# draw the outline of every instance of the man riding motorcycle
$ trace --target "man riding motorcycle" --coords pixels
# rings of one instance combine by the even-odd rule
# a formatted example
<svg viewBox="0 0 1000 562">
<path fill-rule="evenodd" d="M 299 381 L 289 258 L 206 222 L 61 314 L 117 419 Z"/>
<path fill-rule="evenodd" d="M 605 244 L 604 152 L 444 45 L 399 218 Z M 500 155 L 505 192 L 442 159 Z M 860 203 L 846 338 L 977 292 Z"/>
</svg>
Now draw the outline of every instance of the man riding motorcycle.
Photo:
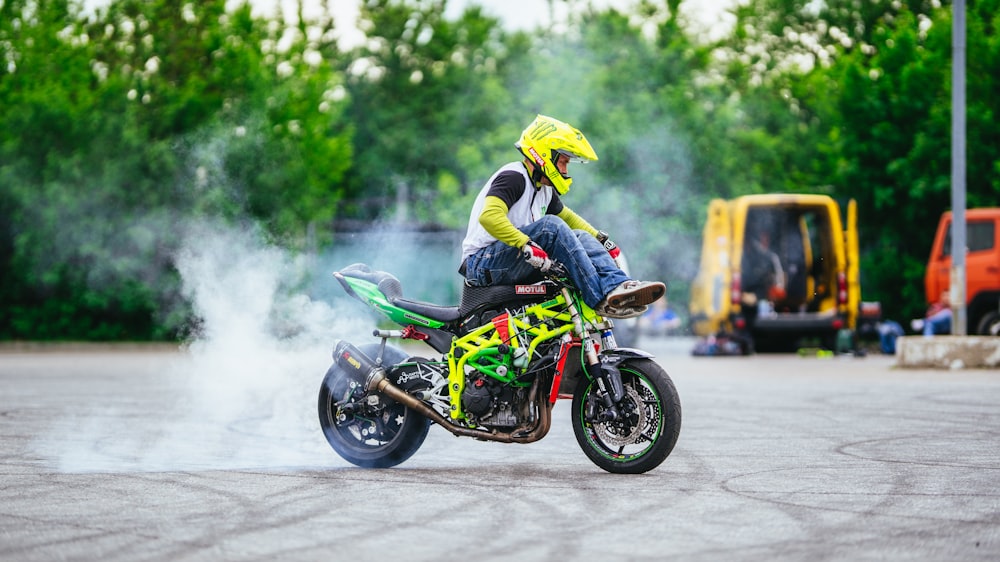
<svg viewBox="0 0 1000 562">
<path fill-rule="evenodd" d="M 603 232 L 596 229 L 562 202 L 560 198 L 568 192 L 572 181 L 567 169 L 571 160 L 583 162 L 599 160 L 583 133 L 566 123 L 541 114 L 524 130 L 515 146 L 524 159 L 503 166 L 492 175 L 480 192 L 473 206 L 466 236 L 463 242 L 461 272 L 470 286 L 508 285 L 538 281 L 538 271 L 545 272 L 551 267 L 552 259 L 566 266 L 568 276 L 580 291 L 586 304 L 603 316 L 613 318 L 629 318 L 642 315 L 650 304 L 663 296 L 666 288 L 663 283 L 632 280 L 618 265 L 619 247 Z"/>
</svg>

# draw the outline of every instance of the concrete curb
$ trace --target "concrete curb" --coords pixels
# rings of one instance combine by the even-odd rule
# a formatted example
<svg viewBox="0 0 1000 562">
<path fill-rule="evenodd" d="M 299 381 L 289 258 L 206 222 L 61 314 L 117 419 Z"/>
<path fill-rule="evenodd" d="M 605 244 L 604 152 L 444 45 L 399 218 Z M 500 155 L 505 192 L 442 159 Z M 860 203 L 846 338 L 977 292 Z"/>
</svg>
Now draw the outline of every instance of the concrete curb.
<svg viewBox="0 0 1000 562">
<path fill-rule="evenodd" d="M 1000 368 L 1000 337 L 982 336 L 942 336 L 926 337 L 921 335 L 901 337 L 896 340 L 896 366 L 903 368 L 931 368 L 956 370 L 966 368 Z"/>
</svg>

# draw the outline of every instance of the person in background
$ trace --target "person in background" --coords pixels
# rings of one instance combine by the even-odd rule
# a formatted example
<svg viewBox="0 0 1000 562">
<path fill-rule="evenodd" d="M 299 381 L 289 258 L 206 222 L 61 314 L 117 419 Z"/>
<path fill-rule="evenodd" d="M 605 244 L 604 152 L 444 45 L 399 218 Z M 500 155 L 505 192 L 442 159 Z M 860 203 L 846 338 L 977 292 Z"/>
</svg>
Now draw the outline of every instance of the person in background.
<svg viewBox="0 0 1000 562">
<path fill-rule="evenodd" d="M 621 251 L 605 232 L 596 229 L 562 202 L 572 182 L 567 170 L 570 160 L 585 162 L 598 160 L 597 155 L 582 133 L 568 124 L 539 114 L 514 143 L 522 159 L 504 165 L 491 176 L 479 193 L 473 206 L 466 235 L 462 245 L 462 263 L 459 270 L 471 286 L 509 285 L 536 281 L 551 267 L 553 259 L 566 267 L 567 275 L 580 292 L 585 303 L 603 316 L 614 318 L 629 318 L 642 315 L 650 304 L 665 295 L 666 287 L 664 283 L 632 280 L 615 261 Z"/>
<path fill-rule="evenodd" d="M 774 302 L 782 300 L 785 295 L 785 275 L 779 257 L 770 247 L 770 234 L 764 229 L 760 229 L 752 235 L 744 253 L 742 269 L 743 297 L 744 304 L 755 305 L 761 301 Z"/>
<path fill-rule="evenodd" d="M 891 355 L 895 354 L 896 346 L 896 341 L 899 337 L 904 335 L 904 331 L 901 325 L 897 322 L 890 320 L 879 323 L 878 328 L 880 347 L 882 353 Z"/>
<path fill-rule="evenodd" d="M 929 337 L 936 335 L 945 335 L 951 333 L 952 312 L 950 302 L 950 296 L 949 291 L 943 291 L 938 301 L 931 304 L 928 309 L 923 319 L 916 319 L 911 322 L 911 326 L 915 332 L 921 332 L 924 336 Z"/>
<path fill-rule="evenodd" d="M 643 315 L 640 321 L 640 328 L 646 333 L 652 335 L 666 335 L 680 328 L 682 320 L 669 305 L 666 299 L 661 299 L 650 305 L 647 313 Z"/>
</svg>

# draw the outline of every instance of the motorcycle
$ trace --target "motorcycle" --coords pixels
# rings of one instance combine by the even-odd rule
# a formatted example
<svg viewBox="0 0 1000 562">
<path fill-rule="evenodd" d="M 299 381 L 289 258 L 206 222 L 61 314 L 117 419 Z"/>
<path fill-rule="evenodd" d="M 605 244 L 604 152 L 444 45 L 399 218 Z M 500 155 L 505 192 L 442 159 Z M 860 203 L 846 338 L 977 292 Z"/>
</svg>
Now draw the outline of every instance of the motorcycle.
<svg viewBox="0 0 1000 562">
<path fill-rule="evenodd" d="M 457 436 L 506 443 L 530 443 L 542 439 L 551 428 L 553 406 L 558 399 L 572 399 L 571 421 L 577 442 L 589 459 L 600 468 L 611 473 L 643 473 L 658 467 L 674 449 L 681 427 L 681 404 L 671 377 L 644 351 L 616 346 L 612 320 L 602 317 L 586 304 L 557 263 L 535 283 L 506 286 L 475 287 L 464 285 L 458 306 L 444 306 L 406 299 L 397 277 L 359 262 L 332 274 L 349 295 L 376 310 L 403 329 L 375 329 L 372 334 L 382 341 L 356 346 L 342 339 L 334 344 L 333 361 L 322 382 L 318 402 L 320 425 L 329 444 L 342 458 L 359 467 L 388 468 L 406 461 L 420 448 L 433 422 Z M 386 343 L 391 339 L 420 341 L 442 355 L 437 359 L 411 356 L 400 348 Z"/>
</svg>

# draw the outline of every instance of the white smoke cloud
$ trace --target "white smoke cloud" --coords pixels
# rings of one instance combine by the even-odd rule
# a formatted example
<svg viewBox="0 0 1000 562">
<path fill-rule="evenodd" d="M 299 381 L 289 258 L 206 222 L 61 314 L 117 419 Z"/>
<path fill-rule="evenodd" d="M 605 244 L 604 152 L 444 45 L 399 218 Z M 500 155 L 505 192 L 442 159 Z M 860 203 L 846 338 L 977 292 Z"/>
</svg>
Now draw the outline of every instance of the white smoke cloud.
<svg viewBox="0 0 1000 562">
<path fill-rule="evenodd" d="M 308 260 L 266 243 L 253 229 L 239 229 L 206 223 L 185 225 L 186 235 L 174 262 L 183 279 L 183 291 L 200 321 L 193 337 L 174 361 L 156 368 L 163 381 L 150 387 L 163 395 L 149 397 L 149 404 L 123 404 L 117 399 L 79 409 L 74 418 L 57 421 L 51 439 L 38 444 L 37 450 L 61 472 L 123 471 L 160 471 L 344 465 L 326 443 L 318 426 L 316 396 L 337 338 L 359 339 L 359 334 L 371 333 L 372 320 L 359 303 L 346 300 L 337 308 L 296 291 L 308 273 Z M 136 423 L 137 410 L 148 409 L 148 414 Z"/>
</svg>

